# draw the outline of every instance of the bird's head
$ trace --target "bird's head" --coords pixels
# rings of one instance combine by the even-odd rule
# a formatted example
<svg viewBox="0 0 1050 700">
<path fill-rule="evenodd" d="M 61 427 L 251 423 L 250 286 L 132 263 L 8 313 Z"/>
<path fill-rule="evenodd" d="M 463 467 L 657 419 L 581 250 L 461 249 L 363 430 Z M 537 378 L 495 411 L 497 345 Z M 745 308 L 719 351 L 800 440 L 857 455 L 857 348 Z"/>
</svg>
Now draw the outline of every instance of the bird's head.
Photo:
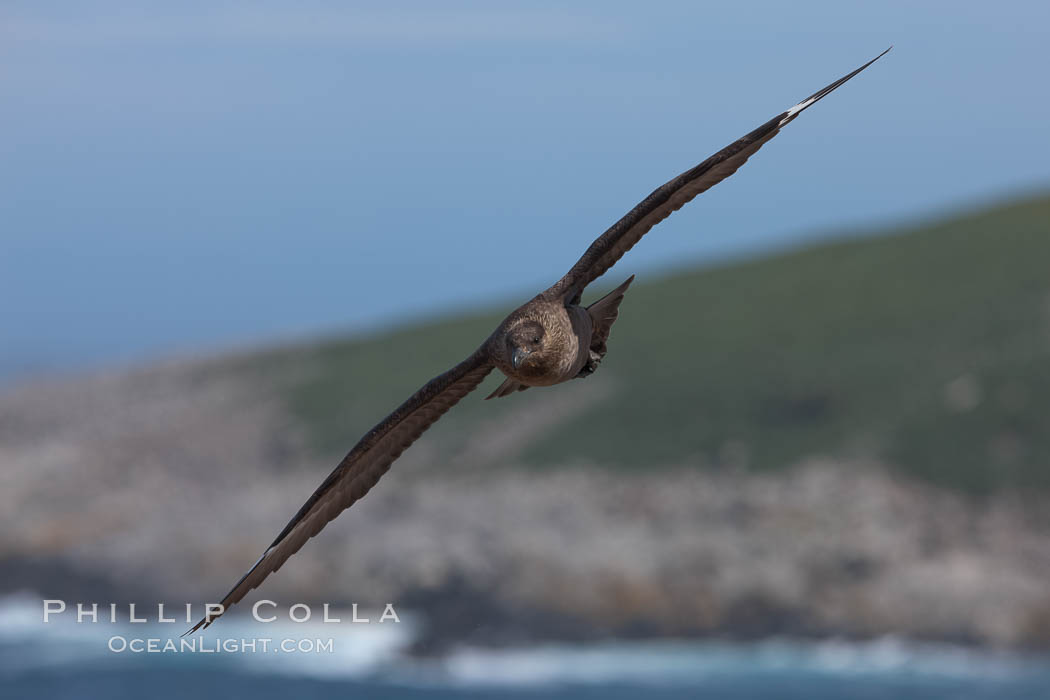
<svg viewBox="0 0 1050 700">
<path fill-rule="evenodd" d="M 508 357 L 514 370 L 527 374 L 531 370 L 538 370 L 543 364 L 544 348 L 547 335 L 544 326 L 536 320 L 528 319 L 524 320 L 510 328 L 506 335 L 506 341 Z"/>
</svg>

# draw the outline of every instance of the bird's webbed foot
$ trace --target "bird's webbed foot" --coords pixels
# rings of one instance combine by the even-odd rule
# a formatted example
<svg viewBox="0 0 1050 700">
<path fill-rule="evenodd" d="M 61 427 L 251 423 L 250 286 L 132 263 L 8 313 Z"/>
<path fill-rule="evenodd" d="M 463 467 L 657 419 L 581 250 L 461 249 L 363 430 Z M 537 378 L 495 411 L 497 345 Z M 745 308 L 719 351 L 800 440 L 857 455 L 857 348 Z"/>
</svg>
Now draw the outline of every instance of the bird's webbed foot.
<svg viewBox="0 0 1050 700">
<path fill-rule="evenodd" d="M 598 367 L 603 357 L 603 355 L 592 349 L 589 354 L 589 358 L 586 364 L 581 369 L 577 375 L 577 378 L 583 378 L 592 374 Z"/>
</svg>

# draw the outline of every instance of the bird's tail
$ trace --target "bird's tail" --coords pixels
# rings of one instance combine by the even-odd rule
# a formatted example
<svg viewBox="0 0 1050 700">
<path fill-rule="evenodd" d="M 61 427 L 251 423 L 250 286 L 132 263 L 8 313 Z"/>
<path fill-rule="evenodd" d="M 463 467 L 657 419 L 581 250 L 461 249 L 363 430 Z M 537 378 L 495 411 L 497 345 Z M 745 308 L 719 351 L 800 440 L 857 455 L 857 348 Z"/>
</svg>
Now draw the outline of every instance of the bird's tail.
<svg viewBox="0 0 1050 700">
<path fill-rule="evenodd" d="M 624 297 L 626 291 L 634 279 L 633 275 L 619 286 L 587 307 L 587 311 L 591 317 L 593 326 L 592 334 L 591 349 L 601 355 L 605 354 L 605 345 L 611 331 L 611 327 L 618 317 L 618 308 Z"/>
</svg>

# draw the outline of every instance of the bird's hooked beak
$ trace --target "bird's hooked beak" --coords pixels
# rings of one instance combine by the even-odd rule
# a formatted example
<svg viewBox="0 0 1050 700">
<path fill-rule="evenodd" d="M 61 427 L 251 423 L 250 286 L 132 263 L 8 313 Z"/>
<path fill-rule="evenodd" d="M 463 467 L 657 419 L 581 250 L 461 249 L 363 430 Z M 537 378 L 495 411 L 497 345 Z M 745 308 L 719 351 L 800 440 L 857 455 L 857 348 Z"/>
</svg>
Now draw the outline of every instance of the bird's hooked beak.
<svg viewBox="0 0 1050 700">
<path fill-rule="evenodd" d="M 515 347 L 512 352 L 511 363 L 514 369 L 517 370 L 524 361 L 526 357 L 530 354 L 530 351 L 522 348 Z"/>
</svg>

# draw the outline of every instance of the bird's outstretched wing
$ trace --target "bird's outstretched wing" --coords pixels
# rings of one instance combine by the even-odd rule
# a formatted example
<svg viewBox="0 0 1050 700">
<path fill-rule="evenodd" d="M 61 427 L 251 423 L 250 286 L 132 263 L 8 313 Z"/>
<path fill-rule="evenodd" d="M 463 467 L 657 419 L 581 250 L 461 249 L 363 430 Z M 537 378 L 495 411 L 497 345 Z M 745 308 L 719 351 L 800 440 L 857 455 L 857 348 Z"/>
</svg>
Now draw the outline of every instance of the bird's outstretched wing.
<svg viewBox="0 0 1050 700">
<path fill-rule="evenodd" d="M 767 142 L 803 111 L 852 78 L 891 49 L 887 49 L 882 54 L 785 111 L 694 167 L 659 187 L 591 244 L 584 254 L 568 273 L 544 294 L 554 298 L 560 297 L 577 304 L 584 288 L 607 271 L 653 227 L 701 193 L 730 176 Z"/>
<path fill-rule="evenodd" d="M 263 581 L 340 513 L 366 494 L 399 456 L 439 418 L 462 398 L 476 388 L 493 368 L 484 345 L 471 356 L 450 370 L 434 378 L 364 436 L 315 491 L 255 564 L 237 583 L 222 600 L 223 611 L 227 610 Z M 208 627 L 220 614 L 208 615 L 186 633 Z"/>
</svg>

